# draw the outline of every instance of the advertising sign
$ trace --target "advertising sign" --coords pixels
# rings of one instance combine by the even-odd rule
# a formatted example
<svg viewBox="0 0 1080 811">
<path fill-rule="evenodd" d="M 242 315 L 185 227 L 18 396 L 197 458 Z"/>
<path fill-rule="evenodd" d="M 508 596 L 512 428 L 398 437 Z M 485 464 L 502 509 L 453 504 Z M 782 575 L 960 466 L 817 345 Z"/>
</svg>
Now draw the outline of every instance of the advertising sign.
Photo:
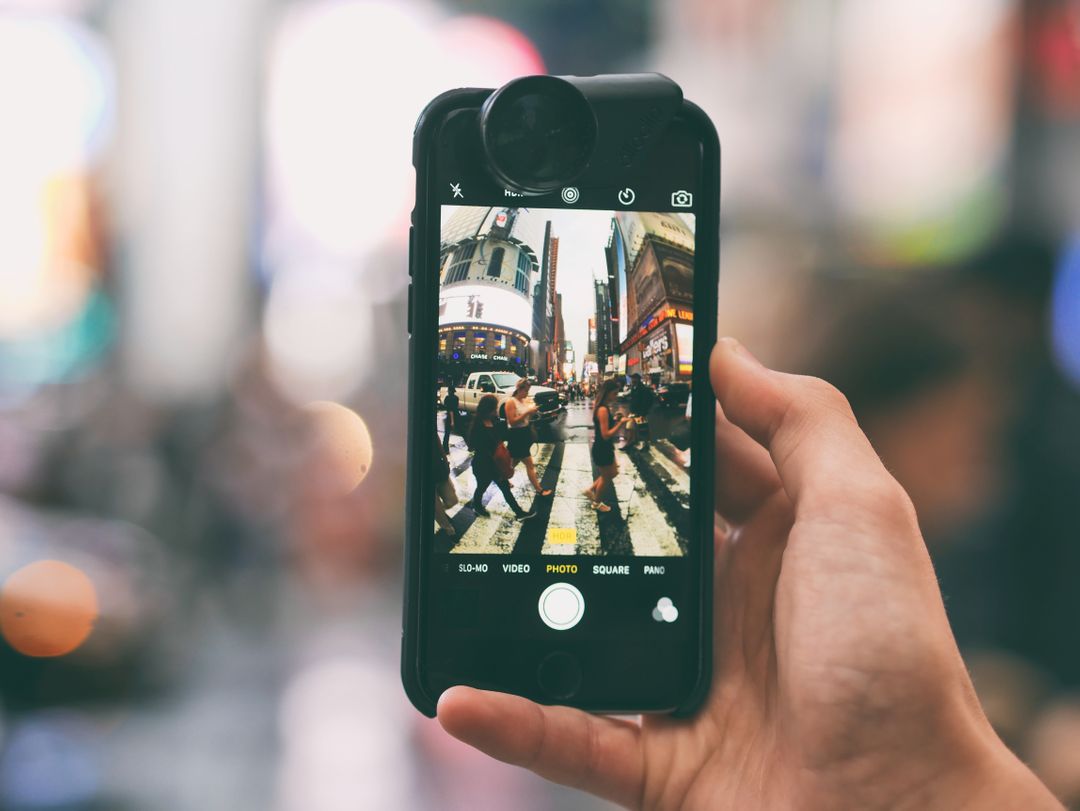
<svg viewBox="0 0 1080 811">
<path fill-rule="evenodd" d="M 693 325 L 685 323 L 676 323 L 675 327 L 677 347 L 678 369 L 678 374 L 690 374 L 692 371 L 693 353 Z"/>
<path fill-rule="evenodd" d="M 530 301 L 513 290 L 478 284 L 459 284 L 445 290 L 439 298 L 439 326 L 454 324 L 487 324 L 505 327 L 527 336 L 531 335 L 533 315 Z"/>
</svg>

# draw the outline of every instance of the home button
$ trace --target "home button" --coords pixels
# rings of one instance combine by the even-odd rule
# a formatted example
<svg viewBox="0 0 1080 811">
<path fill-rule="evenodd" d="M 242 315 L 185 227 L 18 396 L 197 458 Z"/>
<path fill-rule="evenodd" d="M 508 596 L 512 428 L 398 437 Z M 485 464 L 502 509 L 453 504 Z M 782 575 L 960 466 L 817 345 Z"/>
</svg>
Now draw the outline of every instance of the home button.
<svg viewBox="0 0 1080 811">
<path fill-rule="evenodd" d="M 537 676 L 539 685 L 544 692 L 552 698 L 558 700 L 564 700 L 573 697 L 580 688 L 582 680 L 582 671 L 576 658 L 568 653 L 559 651 L 549 654 L 539 665 Z"/>
</svg>

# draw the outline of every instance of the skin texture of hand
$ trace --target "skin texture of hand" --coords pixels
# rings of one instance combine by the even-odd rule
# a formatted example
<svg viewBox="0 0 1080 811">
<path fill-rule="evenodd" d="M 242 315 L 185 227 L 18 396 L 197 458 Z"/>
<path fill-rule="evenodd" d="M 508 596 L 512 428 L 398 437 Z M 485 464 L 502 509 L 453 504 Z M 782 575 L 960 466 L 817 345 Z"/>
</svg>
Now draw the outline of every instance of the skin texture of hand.
<svg viewBox="0 0 1080 811">
<path fill-rule="evenodd" d="M 717 510 L 726 529 L 717 531 L 714 680 L 705 706 L 690 720 L 648 716 L 640 721 L 595 716 L 570 708 L 541 706 L 519 697 L 455 686 L 439 702 L 439 720 L 451 734 L 497 758 L 635 809 L 873 809 L 1060 808 L 1054 798 L 996 737 L 982 713 L 948 625 L 940 593 L 910 500 L 879 460 L 840 393 L 822 381 L 767 370 L 736 342 L 725 338 L 714 351 L 710 371 L 721 412 L 717 420 Z"/>
</svg>

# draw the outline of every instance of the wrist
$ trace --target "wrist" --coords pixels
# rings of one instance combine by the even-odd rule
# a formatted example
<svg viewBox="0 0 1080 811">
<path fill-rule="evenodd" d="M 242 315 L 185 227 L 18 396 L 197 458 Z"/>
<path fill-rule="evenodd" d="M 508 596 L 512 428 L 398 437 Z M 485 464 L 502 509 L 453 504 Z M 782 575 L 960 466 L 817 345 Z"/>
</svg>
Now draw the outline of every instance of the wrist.
<svg viewBox="0 0 1080 811">
<path fill-rule="evenodd" d="M 1009 750 L 993 731 L 978 707 L 966 701 L 950 702 L 938 707 L 932 731 L 922 727 L 916 735 L 905 735 L 902 727 L 885 741 L 867 741 L 857 748 L 862 754 L 847 760 L 844 765 L 830 770 L 823 783 L 829 787 L 811 805 L 824 808 L 849 807 L 903 811 L 961 811 L 990 808 L 1021 808 L 1032 811 L 1063 811 L 1063 807 L 1027 766 Z"/>
<path fill-rule="evenodd" d="M 985 750 L 978 764 L 973 764 L 970 774 L 965 777 L 958 777 L 958 782 L 952 789 L 953 805 L 947 802 L 939 803 L 933 807 L 965 809 L 1002 808 L 1021 808 L 1033 811 L 1063 811 L 1063 806 L 1029 768 L 991 732 L 984 744 Z"/>
<path fill-rule="evenodd" d="M 968 745 L 955 753 L 956 757 L 922 765 L 923 779 L 913 779 L 909 792 L 891 807 L 924 811 L 962 811 L 991 808 L 1022 808 L 1028 811 L 1063 811 L 1063 806 L 1024 763 L 1006 747 L 986 723 L 986 728 L 974 732 Z"/>
</svg>

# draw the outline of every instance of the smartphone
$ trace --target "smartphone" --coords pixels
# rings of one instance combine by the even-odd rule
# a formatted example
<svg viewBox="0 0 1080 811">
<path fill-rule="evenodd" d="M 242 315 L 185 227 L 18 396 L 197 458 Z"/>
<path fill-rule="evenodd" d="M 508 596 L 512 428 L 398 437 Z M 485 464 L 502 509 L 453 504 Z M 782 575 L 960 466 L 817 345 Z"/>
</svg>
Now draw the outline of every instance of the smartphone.
<svg viewBox="0 0 1080 811">
<path fill-rule="evenodd" d="M 701 703 L 711 682 L 714 399 L 708 395 L 707 361 L 716 336 L 719 209 L 719 142 L 709 118 L 666 77 L 646 74 L 591 77 L 524 77 L 499 89 L 457 89 L 439 96 L 422 112 L 415 131 L 416 204 L 410 238 L 410 419 L 402 679 L 413 705 L 430 717 L 443 690 L 459 683 L 598 712 L 691 714 Z M 691 417 L 686 406 L 693 390 L 700 390 Z"/>
</svg>

